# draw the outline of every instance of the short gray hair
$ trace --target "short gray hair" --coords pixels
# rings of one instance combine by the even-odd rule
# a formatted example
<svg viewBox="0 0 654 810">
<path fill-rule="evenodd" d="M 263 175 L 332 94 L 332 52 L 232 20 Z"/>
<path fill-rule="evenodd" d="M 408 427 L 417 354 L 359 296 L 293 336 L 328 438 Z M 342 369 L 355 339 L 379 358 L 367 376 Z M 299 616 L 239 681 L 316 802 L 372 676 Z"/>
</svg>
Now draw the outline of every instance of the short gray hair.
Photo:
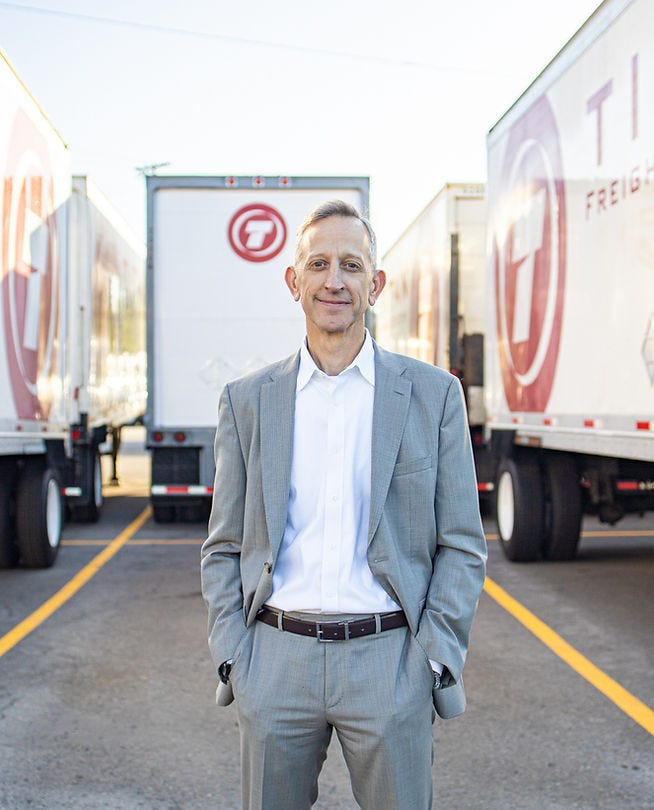
<svg viewBox="0 0 654 810">
<path fill-rule="evenodd" d="M 376 269 L 377 251 L 375 234 L 371 224 L 354 206 L 342 200 L 334 199 L 322 203 L 317 206 L 309 213 L 300 226 L 297 232 L 294 262 L 297 267 L 301 260 L 300 248 L 302 240 L 307 230 L 317 222 L 333 216 L 350 217 L 355 219 L 362 223 L 367 233 L 369 240 L 369 255 L 373 274 Z"/>
</svg>

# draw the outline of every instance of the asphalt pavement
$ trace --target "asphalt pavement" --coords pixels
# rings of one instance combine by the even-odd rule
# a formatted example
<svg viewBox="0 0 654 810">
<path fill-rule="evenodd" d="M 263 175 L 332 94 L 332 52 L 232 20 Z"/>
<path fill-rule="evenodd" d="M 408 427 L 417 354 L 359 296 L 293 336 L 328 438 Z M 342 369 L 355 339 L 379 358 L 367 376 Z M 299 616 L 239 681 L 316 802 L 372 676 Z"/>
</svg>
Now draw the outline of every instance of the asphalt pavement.
<svg viewBox="0 0 654 810">
<path fill-rule="evenodd" d="M 147 505 L 147 463 L 137 431 L 125 442 L 118 487 L 105 487 L 106 502 L 101 520 L 95 525 L 68 524 L 56 566 L 39 572 L 20 569 L 0 571 L 0 808 L 11 810 L 96 810 L 240 808 L 238 724 L 235 707 L 214 707 L 215 676 L 206 643 L 206 611 L 200 595 L 199 552 L 206 527 L 200 524 L 158 525 L 142 514 Z M 654 742 L 650 707 L 654 706 L 654 587 L 654 518 L 630 518 L 612 529 L 586 520 L 578 560 L 566 563 L 510 564 L 503 557 L 489 520 L 489 586 L 481 598 L 465 674 L 469 705 L 462 718 L 435 722 L 434 806 L 451 810 L 565 810 L 572 808 L 623 810 L 654 808 Z M 338 743 L 333 743 L 321 777 L 318 810 L 356 809 Z M 109 549 L 110 558 L 90 572 L 88 565 Z M 81 587 L 74 577 L 81 571 L 89 579 Z M 132 524 L 129 540 L 123 531 Z"/>
</svg>

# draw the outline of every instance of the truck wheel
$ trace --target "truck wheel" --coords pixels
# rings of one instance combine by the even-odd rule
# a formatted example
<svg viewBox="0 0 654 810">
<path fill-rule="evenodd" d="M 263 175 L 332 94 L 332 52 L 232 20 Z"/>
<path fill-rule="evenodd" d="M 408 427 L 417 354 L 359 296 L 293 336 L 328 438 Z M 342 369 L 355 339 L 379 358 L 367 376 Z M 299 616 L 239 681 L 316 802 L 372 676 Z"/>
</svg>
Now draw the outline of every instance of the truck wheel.
<svg viewBox="0 0 654 810">
<path fill-rule="evenodd" d="M 545 517 L 545 527 L 542 551 L 545 558 L 549 560 L 569 560 L 575 557 L 580 535 L 582 515 L 582 498 L 579 472 L 573 456 L 565 453 L 553 453 L 545 458 L 544 473 L 546 488 Z"/>
<path fill-rule="evenodd" d="M 77 522 L 87 522 L 94 523 L 98 521 L 103 504 L 102 473 L 101 460 L 96 448 L 89 448 L 87 451 L 87 457 L 85 461 L 86 466 L 84 480 L 84 485 L 91 493 L 90 499 L 87 504 L 71 507 L 71 517 Z"/>
<path fill-rule="evenodd" d="M 507 558 L 512 561 L 534 561 L 540 558 L 543 533 L 543 502 L 541 474 L 537 458 L 521 454 L 513 458 L 503 458 L 498 468 L 496 491 L 496 519 L 502 548 Z"/>
<path fill-rule="evenodd" d="M 16 497 L 16 536 L 21 562 L 25 567 L 36 568 L 50 567 L 54 562 L 60 545 L 63 513 L 60 486 L 55 472 L 40 462 L 30 461 L 26 465 L 18 482 Z"/>
<path fill-rule="evenodd" d="M 16 566 L 19 558 L 18 549 L 15 542 L 15 524 L 13 512 L 13 491 L 15 479 L 15 463 L 2 459 L 0 463 L 0 568 L 10 568 Z"/>
</svg>

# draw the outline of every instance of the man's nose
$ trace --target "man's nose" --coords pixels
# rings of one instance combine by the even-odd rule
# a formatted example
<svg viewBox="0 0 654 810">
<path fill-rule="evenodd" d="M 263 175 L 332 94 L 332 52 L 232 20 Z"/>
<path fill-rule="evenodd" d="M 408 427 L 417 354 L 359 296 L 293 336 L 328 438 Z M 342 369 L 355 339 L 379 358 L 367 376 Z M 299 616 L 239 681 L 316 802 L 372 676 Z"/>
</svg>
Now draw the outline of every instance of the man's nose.
<svg viewBox="0 0 654 810">
<path fill-rule="evenodd" d="M 330 263 L 327 275 L 325 281 L 325 286 L 332 289 L 340 289 L 344 286 L 342 278 L 342 269 L 337 261 L 335 261 Z"/>
</svg>

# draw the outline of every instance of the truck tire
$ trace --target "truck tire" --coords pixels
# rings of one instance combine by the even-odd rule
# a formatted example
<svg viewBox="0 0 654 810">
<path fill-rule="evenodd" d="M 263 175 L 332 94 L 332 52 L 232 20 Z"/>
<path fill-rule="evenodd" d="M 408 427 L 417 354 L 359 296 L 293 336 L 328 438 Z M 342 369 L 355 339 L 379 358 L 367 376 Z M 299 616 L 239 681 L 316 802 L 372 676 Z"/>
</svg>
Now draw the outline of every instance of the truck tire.
<svg viewBox="0 0 654 810">
<path fill-rule="evenodd" d="M 103 503 L 102 478 L 102 471 L 100 455 L 95 447 L 86 448 L 86 453 L 83 486 L 90 494 L 89 503 L 82 505 L 72 505 L 71 510 L 71 516 L 74 521 L 81 522 L 95 523 L 99 519 Z"/>
<path fill-rule="evenodd" d="M 30 459 L 27 463 L 18 482 L 16 496 L 16 539 L 22 565 L 31 568 L 43 568 L 51 566 L 55 561 L 60 544 L 63 519 L 63 508 L 59 483 L 56 473 L 39 460 Z"/>
<path fill-rule="evenodd" d="M 566 453 L 553 453 L 546 456 L 544 466 L 545 494 L 545 519 L 542 552 L 545 559 L 562 561 L 573 559 L 576 555 L 581 530 L 582 512 L 582 496 L 579 471 L 573 456 Z"/>
<path fill-rule="evenodd" d="M 0 569 L 12 568 L 18 564 L 19 555 L 15 540 L 15 524 L 13 506 L 13 492 L 15 480 L 15 464 L 7 459 L 0 459 Z"/>
<path fill-rule="evenodd" d="M 536 457 L 521 453 L 514 457 L 501 459 L 498 469 L 496 490 L 496 519 L 501 546 L 507 558 L 512 561 L 534 561 L 540 558 L 544 523 L 543 496 L 540 466 Z"/>
</svg>

